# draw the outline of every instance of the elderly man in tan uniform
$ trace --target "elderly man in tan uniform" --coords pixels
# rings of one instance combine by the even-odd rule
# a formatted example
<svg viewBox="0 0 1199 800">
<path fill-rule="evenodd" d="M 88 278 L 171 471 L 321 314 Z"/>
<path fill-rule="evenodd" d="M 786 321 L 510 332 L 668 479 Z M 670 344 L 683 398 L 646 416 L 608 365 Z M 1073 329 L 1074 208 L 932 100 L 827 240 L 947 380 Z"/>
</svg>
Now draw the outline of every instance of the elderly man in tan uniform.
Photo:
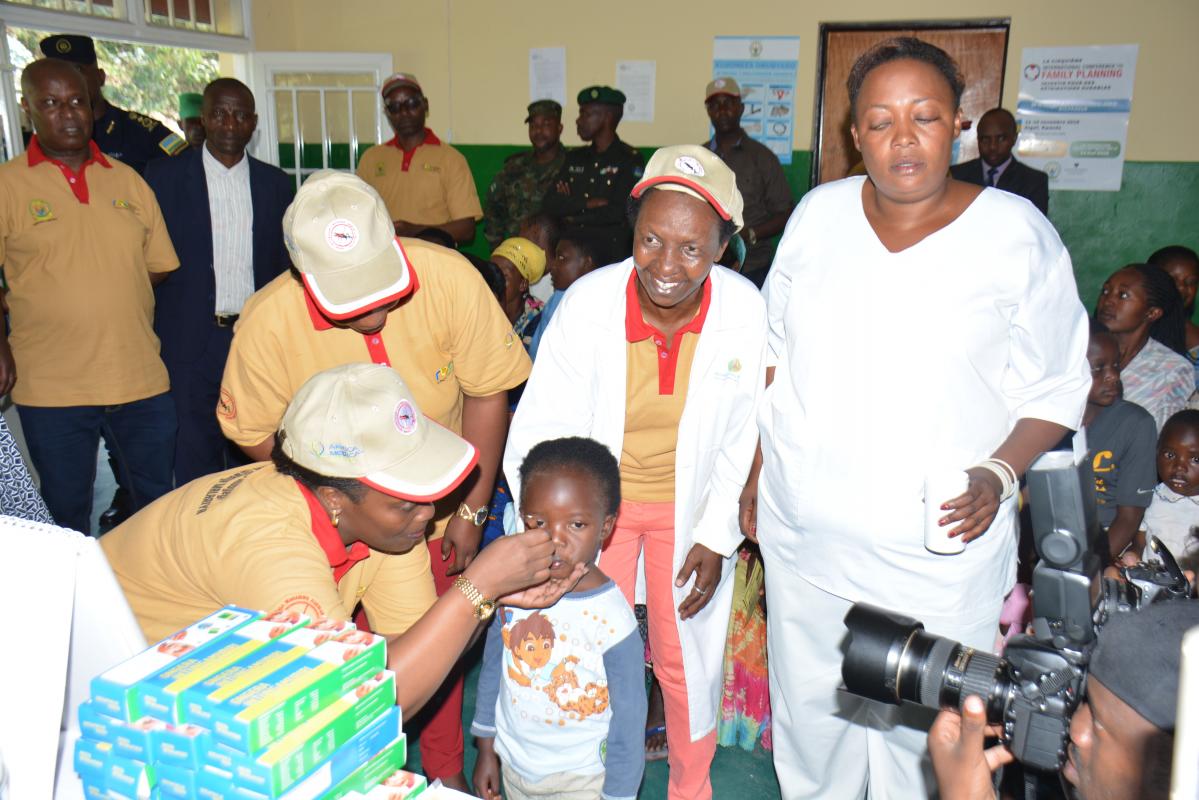
<svg viewBox="0 0 1199 800">
<path fill-rule="evenodd" d="M 373 146 L 364 153 L 358 165 L 357 175 L 374 187 L 384 199 L 398 235 L 410 237 L 429 227 L 438 228 L 448 233 L 460 244 L 467 244 L 474 238 L 476 222 L 484 216 L 474 181 L 466 161 L 459 151 L 444 143 L 425 125 L 429 104 L 416 77 L 406 73 L 396 73 L 384 82 L 381 92 L 387 117 L 396 135 L 386 143 Z"/>
</svg>

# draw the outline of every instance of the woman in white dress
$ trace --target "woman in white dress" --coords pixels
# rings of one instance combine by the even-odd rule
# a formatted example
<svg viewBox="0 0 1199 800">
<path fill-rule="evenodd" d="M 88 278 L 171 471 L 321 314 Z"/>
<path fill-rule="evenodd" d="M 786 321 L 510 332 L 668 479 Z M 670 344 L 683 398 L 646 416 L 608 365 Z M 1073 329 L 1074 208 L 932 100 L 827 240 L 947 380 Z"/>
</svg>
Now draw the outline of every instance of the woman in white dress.
<svg viewBox="0 0 1199 800">
<path fill-rule="evenodd" d="M 767 283 L 769 385 L 759 415 L 763 464 L 743 493 L 743 528 L 757 531 L 766 567 L 775 764 L 784 798 L 849 798 L 928 797 L 935 785 L 927 768 L 925 709 L 898 709 L 839 693 L 845 613 L 854 602 L 868 601 L 924 620 L 928 629 L 986 650 L 992 646 L 1004 596 L 1015 581 L 1016 552 L 1014 483 L 1035 457 L 1080 423 L 1090 381 L 1085 354 L 1089 329 L 1066 250 L 1052 226 L 1027 200 L 998 190 L 957 182 L 947 175 L 954 141 L 960 132 L 962 78 L 948 54 L 918 39 L 900 38 L 880 44 L 857 60 L 849 80 L 852 133 L 868 174 L 819 186 L 806 196 L 789 221 Z M 924 548 L 924 477 L 947 468 L 968 472 L 968 489 L 959 497 L 929 498 L 943 509 L 942 525 L 968 543 L 959 555 L 935 555 Z M 890 320 L 880 338 L 878 320 Z"/>
</svg>

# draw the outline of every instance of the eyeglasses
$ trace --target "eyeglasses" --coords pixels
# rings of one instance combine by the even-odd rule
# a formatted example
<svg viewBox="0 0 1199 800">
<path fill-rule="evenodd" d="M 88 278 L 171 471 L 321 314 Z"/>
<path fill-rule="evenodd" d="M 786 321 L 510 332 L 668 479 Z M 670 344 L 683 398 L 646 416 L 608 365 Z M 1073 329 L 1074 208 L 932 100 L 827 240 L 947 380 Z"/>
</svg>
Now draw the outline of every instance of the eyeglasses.
<svg viewBox="0 0 1199 800">
<path fill-rule="evenodd" d="M 423 106 L 423 99 L 418 97 L 413 97 L 403 101 L 396 101 L 385 103 L 385 109 L 392 114 L 409 113 L 419 111 Z"/>
</svg>

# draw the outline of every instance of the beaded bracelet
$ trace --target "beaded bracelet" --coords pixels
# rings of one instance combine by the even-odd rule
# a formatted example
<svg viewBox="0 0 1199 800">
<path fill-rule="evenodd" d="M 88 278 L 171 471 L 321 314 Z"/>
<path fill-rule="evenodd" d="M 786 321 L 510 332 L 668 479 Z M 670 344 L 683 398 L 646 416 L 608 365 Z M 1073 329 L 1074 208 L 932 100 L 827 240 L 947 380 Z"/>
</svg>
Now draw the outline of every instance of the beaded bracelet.
<svg viewBox="0 0 1199 800">
<path fill-rule="evenodd" d="M 1018 480 L 1015 471 L 1006 461 L 996 458 L 989 458 L 971 467 L 985 469 L 997 477 L 1001 483 L 1001 489 L 1000 502 L 1006 501 L 1015 494 L 1018 484 Z"/>
</svg>

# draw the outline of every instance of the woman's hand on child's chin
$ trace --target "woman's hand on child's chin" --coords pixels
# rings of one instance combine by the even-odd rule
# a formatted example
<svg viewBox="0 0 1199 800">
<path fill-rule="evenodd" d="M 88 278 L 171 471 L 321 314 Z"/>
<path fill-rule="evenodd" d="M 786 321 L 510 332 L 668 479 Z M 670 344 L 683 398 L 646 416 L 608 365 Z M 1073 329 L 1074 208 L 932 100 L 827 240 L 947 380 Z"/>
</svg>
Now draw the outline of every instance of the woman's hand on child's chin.
<svg viewBox="0 0 1199 800">
<path fill-rule="evenodd" d="M 539 584 L 520 591 L 501 597 L 498 602 L 503 605 L 529 609 L 534 608 L 546 608 L 553 605 L 563 596 L 574 588 L 586 573 L 589 568 L 587 564 L 577 563 L 570 574 L 562 578 L 550 578 Z"/>
</svg>

